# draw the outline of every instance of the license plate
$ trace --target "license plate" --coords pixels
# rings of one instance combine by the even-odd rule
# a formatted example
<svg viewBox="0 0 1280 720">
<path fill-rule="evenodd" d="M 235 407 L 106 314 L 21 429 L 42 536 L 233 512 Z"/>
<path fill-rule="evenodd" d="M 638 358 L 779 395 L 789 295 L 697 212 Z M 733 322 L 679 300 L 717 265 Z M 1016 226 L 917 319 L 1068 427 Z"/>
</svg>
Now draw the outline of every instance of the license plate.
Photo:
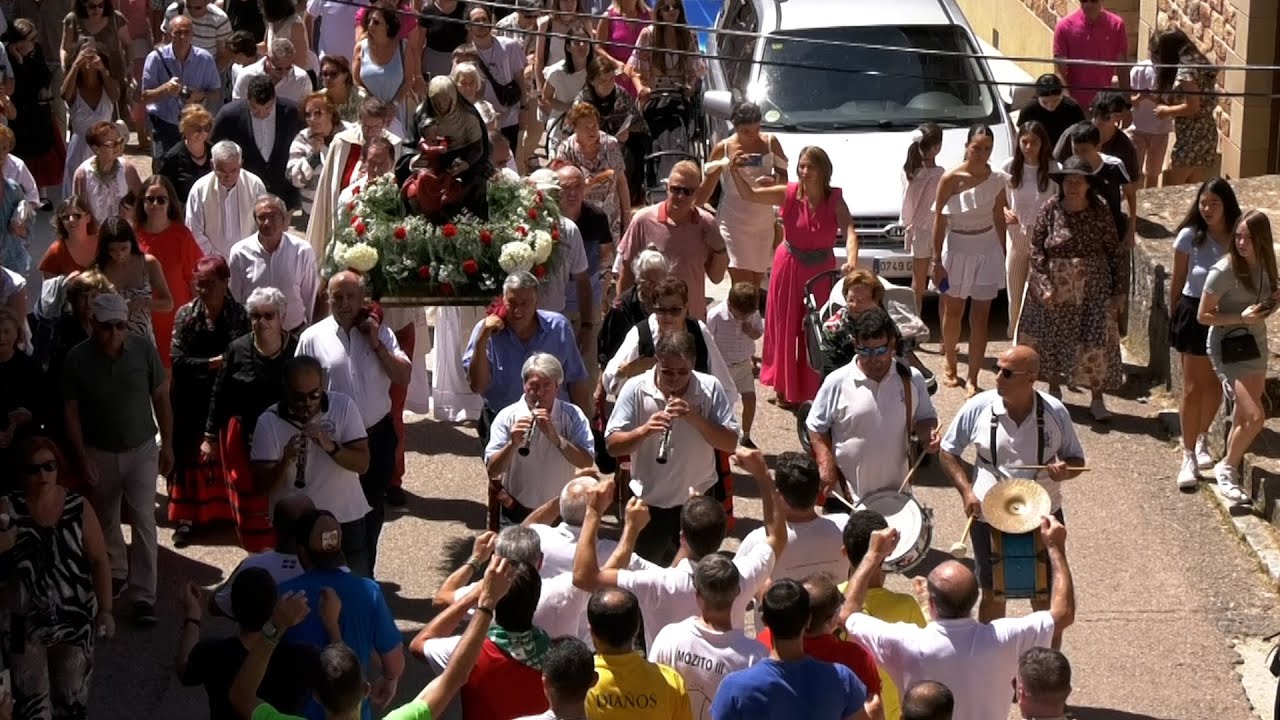
<svg viewBox="0 0 1280 720">
<path fill-rule="evenodd" d="M 878 275 L 911 275 L 913 268 L 913 258 L 907 257 L 892 257 L 890 258 L 875 258 L 873 261 L 873 271 Z"/>
</svg>

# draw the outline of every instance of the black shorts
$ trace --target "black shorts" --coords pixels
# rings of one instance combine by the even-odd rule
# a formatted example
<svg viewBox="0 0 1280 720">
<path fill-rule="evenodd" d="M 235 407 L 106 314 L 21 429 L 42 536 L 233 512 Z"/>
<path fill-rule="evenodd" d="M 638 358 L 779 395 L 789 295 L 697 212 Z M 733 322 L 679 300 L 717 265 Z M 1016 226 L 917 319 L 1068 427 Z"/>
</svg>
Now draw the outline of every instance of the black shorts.
<svg viewBox="0 0 1280 720">
<path fill-rule="evenodd" d="M 986 522 L 979 520 L 974 522 L 971 529 L 970 536 L 974 557 L 976 573 L 980 587 L 984 590 L 992 590 L 994 586 L 994 579 L 991 560 L 991 544 L 990 527 Z M 1060 509 L 1052 514 L 1057 520 L 1065 525 L 1065 518 L 1063 513 Z M 1049 583 L 1050 589 L 1052 584 L 1052 573 L 1049 572 Z"/>
<path fill-rule="evenodd" d="M 1169 339 L 1170 347 L 1182 353 L 1197 356 L 1208 356 L 1207 345 L 1208 327 L 1198 322 L 1198 310 L 1200 302 L 1198 298 L 1181 295 L 1171 317 L 1169 331 Z"/>
</svg>

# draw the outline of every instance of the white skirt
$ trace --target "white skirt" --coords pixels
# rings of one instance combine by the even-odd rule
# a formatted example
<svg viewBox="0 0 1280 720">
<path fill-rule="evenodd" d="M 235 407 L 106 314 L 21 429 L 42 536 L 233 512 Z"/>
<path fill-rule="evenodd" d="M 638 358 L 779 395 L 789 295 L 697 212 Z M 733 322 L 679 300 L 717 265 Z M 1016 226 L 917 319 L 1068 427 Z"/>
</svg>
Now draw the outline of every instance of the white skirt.
<svg viewBox="0 0 1280 720">
<path fill-rule="evenodd" d="M 1005 259 L 1000 240 L 994 229 L 980 234 L 970 235 L 948 232 L 943 249 L 941 261 L 947 276 L 948 288 L 945 294 L 951 297 L 984 301 L 994 300 L 1006 283 Z"/>
<path fill-rule="evenodd" d="M 440 421 L 459 422 L 479 419 L 483 404 L 483 397 L 471 392 L 466 373 L 460 362 L 474 327 L 484 316 L 484 307 L 452 307 L 446 306 L 435 309 L 434 371 L 432 375 L 432 402 L 435 419 Z"/>
</svg>

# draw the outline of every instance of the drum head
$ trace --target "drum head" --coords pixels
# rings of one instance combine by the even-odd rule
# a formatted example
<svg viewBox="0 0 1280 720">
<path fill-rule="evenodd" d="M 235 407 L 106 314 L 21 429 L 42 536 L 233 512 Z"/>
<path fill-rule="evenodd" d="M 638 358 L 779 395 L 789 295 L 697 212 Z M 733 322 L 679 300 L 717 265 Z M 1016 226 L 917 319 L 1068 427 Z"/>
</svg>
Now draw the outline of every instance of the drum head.
<svg viewBox="0 0 1280 720">
<path fill-rule="evenodd" d="M 857 508 L 870 510 L 884 517 L 890 527 L 899 531 L 899 540 L 892 553 L 886 560 L 891 562 L 914 550 L 924 526 L 922 508 L 912 496 L 891 491 L 882 491 L 866 496 Z"/>
</svg>

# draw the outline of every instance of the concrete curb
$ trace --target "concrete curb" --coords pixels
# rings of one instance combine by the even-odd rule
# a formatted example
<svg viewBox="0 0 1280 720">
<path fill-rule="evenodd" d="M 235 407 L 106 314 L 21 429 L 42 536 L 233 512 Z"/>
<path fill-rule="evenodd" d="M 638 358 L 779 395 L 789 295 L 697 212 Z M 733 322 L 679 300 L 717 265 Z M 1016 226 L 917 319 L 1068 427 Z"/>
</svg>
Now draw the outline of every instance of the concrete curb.
<svg viewBox="0 0 1280 720">
<path fill-rule="evenodd" d="M 1276 589 L 1280 589 L 1280 534 L 1275 527 L 1256 514 L 1256 508 L 1246 514 L 1241 507 L 1235 505 L 1224 498 L 1211 479 L 1208 483 L 1208 491 L 1218 507 L 1238 536 L 1248 545 L 1264 571 L 1268 575 Z"/>
</svg>

